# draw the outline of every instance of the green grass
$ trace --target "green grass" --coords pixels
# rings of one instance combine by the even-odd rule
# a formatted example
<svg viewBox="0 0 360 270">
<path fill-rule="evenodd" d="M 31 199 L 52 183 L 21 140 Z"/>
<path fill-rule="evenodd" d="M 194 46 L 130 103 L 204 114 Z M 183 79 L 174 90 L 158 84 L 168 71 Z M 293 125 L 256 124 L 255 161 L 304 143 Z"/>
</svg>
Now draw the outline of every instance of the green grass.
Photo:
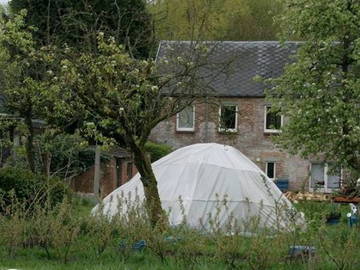
<svg viewBox="0 0 360 270">
<path fill-rule="evenodd" d="M 0 246 L 0 270 L 12 268 L 19 269 L 52 269 L 56 270 L 65 269 L 87 269 L 91 270 L 104 269 L 180 269 L 266 269 L 360 269 L 360 231 L 356 228 L 347 227 L 346 213 L 350 211 L 348 205 L 341 205 L 342 220 L 340 224 L 330 226 L 325 224 L 324 219 L 325 215 L 332 207 L 330 203 L 302 202 L 295 206 L 304 212 L 308 221 L 308 227 L 306 232 L 288 233 L 281 234 L 270 237 L 263 235 L 249 238 L 240 236 L 236 237 L 203 235 L 193 232 L 183 234 L 178 242 L 163 244 L 156 248 L 156 240 L 151 248 L 147 247 L 142 251 L 135 251 L 130 248 L 124 250 L 119 247 L 120 240 L 129 236 L 130 243 L 142 236 L 147 237 L 153 232 L 137 232 L 138 228 L 129 226 L 129 235 L 125 232 L 118 232 L 114 234 L 108 246 L 102 254 L 98 255 L 94 247 L 85 227 L 71 248 L 66 264 L 62 259 L 60 253 L 56 253 L 56 248 L 52 248 L 50 258 L 46 257 L 46 252 L 37 246 L 24 248 L 19 246 L 14 256 L 10 257 L 5 246 Z M 288 259 L 289 245 L 307 245 L 316 247 L 316 256 L 309 260 L 302 258 Z M 86 220 L 94 204 L 85 199 L 75 198 L 71 205 L 77 218 Z M 236 258 L 235 264 L 231 265 L 231 258 Z M 165 235 L 159 233 L 159 239 L 164 239 Z M 159 251 L 165 256 L 162 261 Z M 177 236 L 176 231 L 171 231 L 175 236 Z"/>
</svg>

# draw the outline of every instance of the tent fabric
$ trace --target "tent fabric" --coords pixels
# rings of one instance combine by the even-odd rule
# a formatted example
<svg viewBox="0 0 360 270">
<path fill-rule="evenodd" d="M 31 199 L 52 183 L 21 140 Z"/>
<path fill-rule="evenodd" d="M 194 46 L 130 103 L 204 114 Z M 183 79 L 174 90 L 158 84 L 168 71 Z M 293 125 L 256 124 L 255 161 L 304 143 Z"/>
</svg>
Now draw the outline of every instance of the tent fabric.
<svg viewBox="0 0 360 270">
<path fill-rule="evenodd" d="M 173 152 L 152 164 L 158 184 L 159 193 L 163 209 L 169 213 L 169 221 L 171 225 L 179 225 L 185 221 L 190 227 L 208 230 L 211 228 L 212 221 L 216 220 L 219 227 L 223 227 L 230 223 L 247 224 L 257 219 L 258 228 L 288 230 L 294 222 L 298 224 L 303 223 L 302 218 L 298 216 L 295 220 L 290 214 L 296 213 L 290 202 L 270 179 L 250 160 L 238 150 L 230 146 L 212 143 L 196 144 L 181 148 Z M 104 199 L 102 210 L 104 214 L 111 216 L 118 214 L 127 215 L 127 205 L 117 206 L 124 196 L 132 202 L 144 200 L 144 192 L 139 173 L 128 182 L 115 190 Z M 97 212 L 98 205 L 92 210 Z"/>
</svg>

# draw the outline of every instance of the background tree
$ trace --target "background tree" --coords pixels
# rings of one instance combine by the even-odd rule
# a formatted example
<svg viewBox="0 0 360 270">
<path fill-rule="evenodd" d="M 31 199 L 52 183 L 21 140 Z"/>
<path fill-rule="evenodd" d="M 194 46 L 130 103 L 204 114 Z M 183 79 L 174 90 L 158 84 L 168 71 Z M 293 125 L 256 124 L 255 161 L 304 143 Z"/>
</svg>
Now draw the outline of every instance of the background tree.
<svg viewBox="0 0 360 270">
<path fill-rule="evenodd" d="M 28 11 L 25 21 L 26 25 L 31 26 L 35 26 L 38 30 L 35 34 L 35 40 L 41 45 L 55 44 L 60 45 L 64 43 L 71 47 L 75 47 L 80 50 L 96 50 L 96 37 L 98 32 L 101 31 L 110 36 L 113 36 L 118 43 L 124 44 L 131 55 L 144 58 L 149 57 L 150 53 L 156 45 L 154 41 L 152 32 L 153 28 L 151 15 L 147 12 L 145 0 L 82 0 L 78 1 L 68 0 L 10 0 L 9 5 L 11 10 L 14 14 L 18 14 L 23 8 Z"/>
<path fill-rule="evenodd" d="M 279 18 L 283 31 L 283 40 L 295 35 L 306 41 L 301 46 L 296 55 L 295 62 L 286 66 L 284 74 L 279 78 L 270 81 L 275 86 L 266 92 L 275 109 L 279 110 L 288 119 L 277 141 L 281 146 L 293 153 L 298 153 L 305 157 L 318 154 L 323 154 L 326 160 L 335 161 L 338 166 L 342 166 L 360 172 L 360 62 L 360 2 L 352 0 L 284 0 L 286 8 L 284 14 Z"/>
<path fill-rule="evenodd" d="M 53 75 L 58 65 L 56 54 L 50 48 L 43 47 L 39 49 L 37 44 L 32 37 L 33 29 L 25 25 L 23 18 L 27 13 L 23 12 L 18 16 L 11 19 L 2 18 L 0 22 L 0 80 L 1 90 L 0 95 L 4 101 L 2 107 L 11 119 L 17 122 L 16 126 L 21 126 L 24 124 L 25 128 L 22 135 L 26 135 L 25 145 L 27 160 L 30 170 L 35 172 L 37 168 L 37 162 L 36 151 L 34 143 L 36 132 L 34 124 L 36 119 L 47 120 L 46 128 L 56 135 L 67 129 L 72 123 L 72 119 L 76 118 L 77 114 L 81 113 L 82 109 L 71 96 L 67 96 L 61 89 L 53 87 Z M 45 168 L 48 161 L 41 160 Z M 45 128 L 44 121 L 41 129 Z"/>
<path fill-rule="evenodd" d="M 154 17 L 155 23 L 155 29 L 157 37 L 162 40 L 192 40 L 200 38 L 204 40 L 275 40 L 279 30 L 277 25 L 273 21 L 273 16 L 279 14 L 282 6 L 278 3 L 270 0 L 260 0 L 256 1 L 250 0 L 187 0 L 183 1 L 177 0 L 161 0 L 149 2 L 149 8 Z"/>
</svg>

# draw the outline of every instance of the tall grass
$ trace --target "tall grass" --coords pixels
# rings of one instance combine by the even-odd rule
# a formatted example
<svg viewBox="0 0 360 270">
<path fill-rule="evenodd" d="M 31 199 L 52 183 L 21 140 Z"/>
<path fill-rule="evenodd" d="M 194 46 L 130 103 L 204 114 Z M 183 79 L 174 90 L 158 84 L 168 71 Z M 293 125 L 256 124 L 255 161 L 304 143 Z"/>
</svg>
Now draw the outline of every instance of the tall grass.
<svg viewBox="0 0 360 270">
<path fill-rule="evenodd" d="M 358 227 L 349 228 L 344 220 L 340 224 L 332 226 L 326 225 L 324 220 L 327 204 L 306 203 L 299 205 L 299 209 L 305 212 L 308 226 L 306 230 L 286 230 L 277 232 L 257 229 L 256 222 L 252 223 L 254 234 L 248 236 L 241 233 L 244 224 L 229 222 L 228 226 L 219 229 L 216 215 L 211 222 L 215 228 L 211 231 L 202 231 L 189 228 L 184 224 L 177 227 L 168 226 L 164 221 L 160 227 L 152 227 L 141 204 L 131 207 L 127 205 L 128 215 L 117 215 L 110 218 L 101 209 L 92 215 L 85 213 L 84 208 L 92 206 L 81 203 L 78 199 L 71 200 L 66 199 L 55 207 L 34 207 L 30 213 L 24 204 L 18 203 L 14 197 L 12 207 L 0 214 L 0 267 L 18 267 L 22 269 L 190 269 L 334 269 L 360 269 L 360 231 Z M 315 247 L 315 254 L 304 252 L 294 256 L 289 252 L 291 246 L 299 245 Z M 226 211 L 226 203 L 220 203 L 219 212 Z"/>
</svg>

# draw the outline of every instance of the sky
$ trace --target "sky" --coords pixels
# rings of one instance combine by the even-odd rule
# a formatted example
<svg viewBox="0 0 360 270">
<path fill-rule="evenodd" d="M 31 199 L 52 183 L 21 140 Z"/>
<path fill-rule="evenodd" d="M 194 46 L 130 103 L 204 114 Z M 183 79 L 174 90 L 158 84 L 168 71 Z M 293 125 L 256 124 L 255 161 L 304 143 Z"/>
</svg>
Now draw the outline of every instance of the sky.
<svg viewBox="0 0 360 270">
<path fill-rule="evenodd" d="M 7 0 L 0 0 L 1 5 L 2 4 L 5 4 L 9 1 Z"/>
</svg>

